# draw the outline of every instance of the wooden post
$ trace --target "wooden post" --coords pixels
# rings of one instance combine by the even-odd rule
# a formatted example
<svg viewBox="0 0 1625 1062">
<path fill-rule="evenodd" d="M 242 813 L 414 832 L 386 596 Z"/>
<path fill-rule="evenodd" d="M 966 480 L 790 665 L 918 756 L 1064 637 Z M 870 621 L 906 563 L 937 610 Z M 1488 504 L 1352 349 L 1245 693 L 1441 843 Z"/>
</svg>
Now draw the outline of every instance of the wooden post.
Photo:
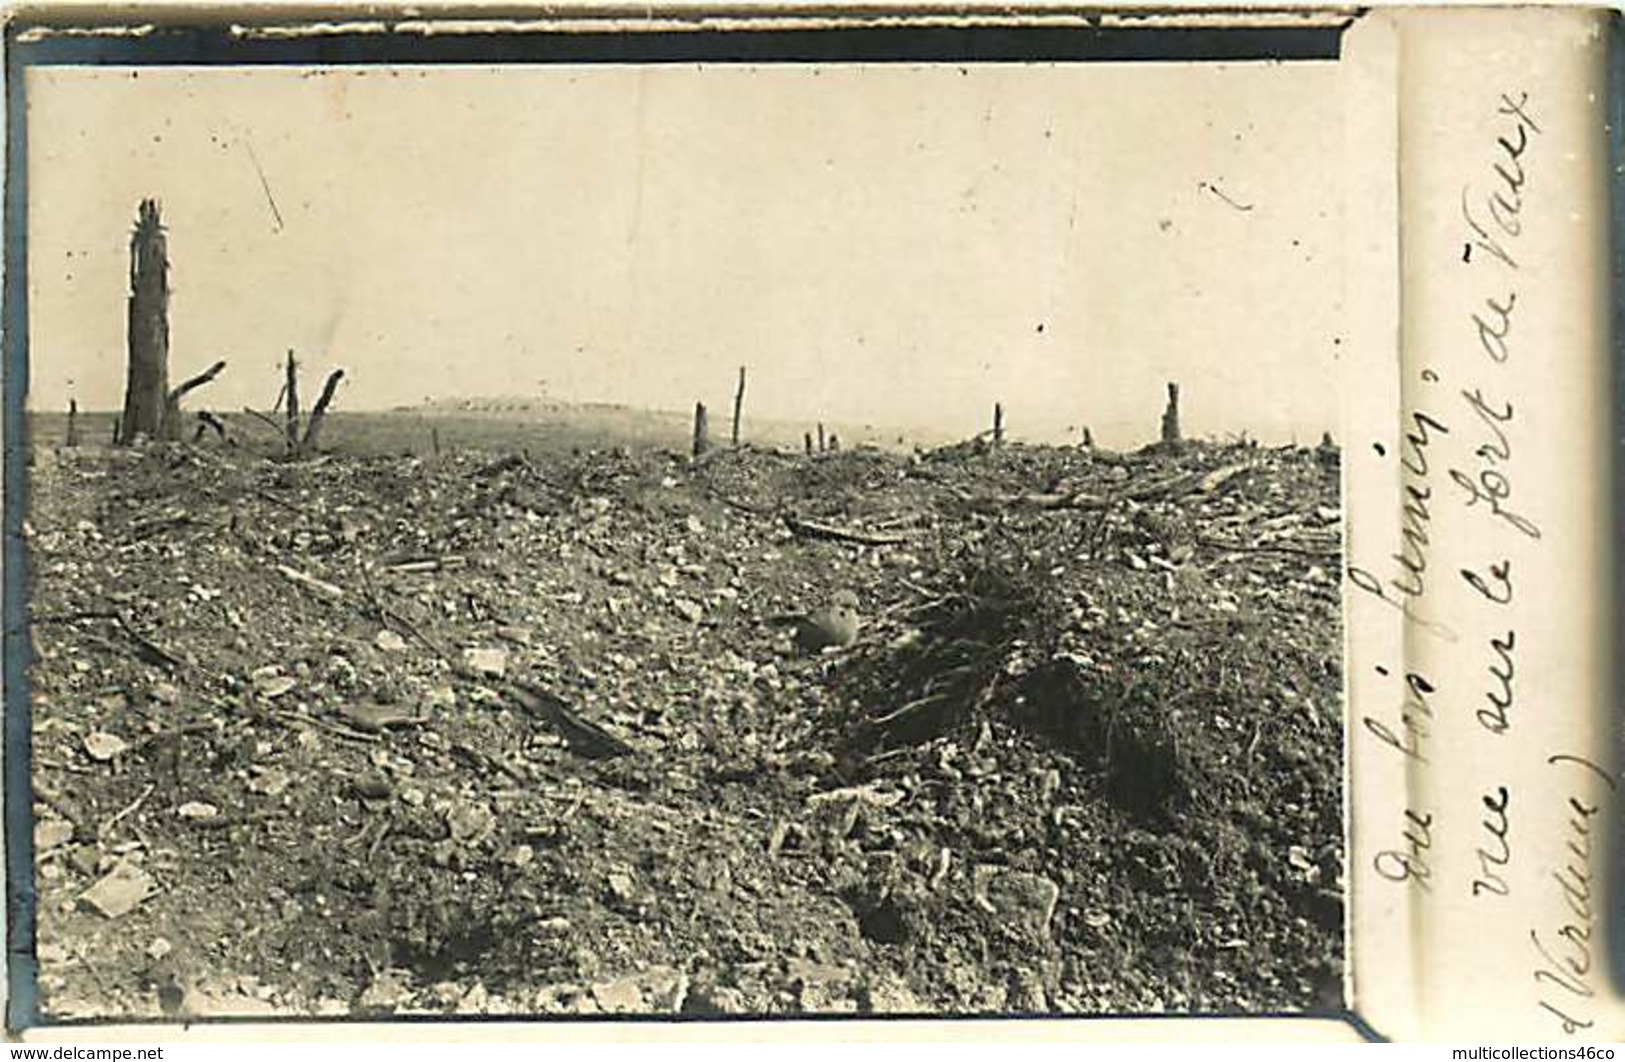
<svg viewBox="0 0 1625 1062">
<path fill-rule="evenodd" d="M 738 374 L 738 383 L 734 399 L 731 438 L 731 445 L 736 448 L 740 445 L 741 416 L 746 384 L 746 366 L 740 366 Z"/>
<path fill-rule="evenodd" d="M 300 442 L 300 421 L 297 376 L 297 365 L 294 352 L 291 348 L 287 353 L 285 386 L 286 404 L 286 447 L 290 454 L 297 452 Z"/>
<path fill-rule="evenodd" d="M 813 452 L 813 440 L 811 432 L 804 432 L 804 443 L 805 453 L 810 456 Z"/>
<path fill-rule="evenodd" d="M 697 402 L 695 408 L 692 447 L 692 456 L 698 458 L 707 452 L 710 448 L 710 442 L 708 434 L 708 422 L 706 406 L 701 402 Z"/>
<path fill-rule="evenodd" d="M 827 451 L 827 443 L 824 425 L 820 421 L 817 425 L 817 435 L 818 449 L 820 453 Z"/>
<path fill-rule="evenodd" d="M 70 399 L 65 442 L 66 447 L 73 448 L 79 446 L 78 411 L 76 399 Z"/>
<path fill-rule="evenodd" d="M 1092 433 L 1089 427 L 1085 426 L 1083 429 L 1082 446 L 1086 449 L 1094 449 L 1094 442 Z"/>
<path fill-rule="evenodd" d="M 995 448 L 1002 447 L 1004 439 L 1003 412 L 1001 403 L 995 401 L 992 434 L 992 443 Z"/>
<path fill-rule="evenodd" d="M 1179 416 L 1179 385 L 1171 381 L 1167 386 L 1168 398 L 1161 424 L 1161 438 L 1163 443 L 1173 445 L 1181 442 L 1181 432 Z"/>
<path fill-rule="evenodd" d="M 131 444 L 139 434 L 153 440 L 162 437 L 168 387 L 169 331 L 167 313 L 169 299 L 167 241 L 156 199 L 143 199 L 139 205 L 136 224 L 130 241 L 129 295 L 127 309 L 127 383 L 124 408 L 116 442 Z"/>
</svg>

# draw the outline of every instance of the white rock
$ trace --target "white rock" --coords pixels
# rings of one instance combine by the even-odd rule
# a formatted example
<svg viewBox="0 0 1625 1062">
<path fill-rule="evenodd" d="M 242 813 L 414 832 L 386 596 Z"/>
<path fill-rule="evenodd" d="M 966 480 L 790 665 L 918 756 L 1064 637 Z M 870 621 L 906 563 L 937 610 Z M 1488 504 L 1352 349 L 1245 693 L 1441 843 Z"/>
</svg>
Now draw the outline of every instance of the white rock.
<svg viewBox="0 0 1625 1062">
<path fill-rule="evenodd" d="M 129 747 L 127 742 L 115 735 L 105 732 L 98 731 L 88 734 L 84 739 L 84 746 L 87 753 L 92 759 L 101 762 L 106 762 L 121 754 Z"/>
</svg>

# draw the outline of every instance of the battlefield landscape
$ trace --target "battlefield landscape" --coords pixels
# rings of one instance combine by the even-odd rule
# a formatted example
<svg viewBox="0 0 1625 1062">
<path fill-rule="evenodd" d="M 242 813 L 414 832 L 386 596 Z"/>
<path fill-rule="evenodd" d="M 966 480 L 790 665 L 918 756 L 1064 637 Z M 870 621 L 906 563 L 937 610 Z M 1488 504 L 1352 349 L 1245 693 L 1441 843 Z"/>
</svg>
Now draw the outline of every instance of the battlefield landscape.
<svg viewBox="0 0 1625 1062">
<path fill-rule="evenodd" d="M 976 438 L 935 448 L 826 450 L 721 442 L 696 457 L 681 417 L 643 418 L 613 446 L 602 412 L 580 416 L 334 414 L 320 452 L 299 455 L 230 417 L 228 439 L 64 446 L 64 417 L 34 418 L 28 521 L 39 1006 L 48 1020 L 309 1016 L 1259 1013 L 1337 1010 L 1343 975 L 1338 455 L 1335 448 L 1189 440 L 1121 452 Z M 809 651 L 777 619 L 853 594 L 862 623 L 851 643 Z"/>
<path fill-rule="evenodd" d="M 18 946 L 32 943 L 41 1021 L 382 1020 L 1341 1014 L 1345 968 L 1341 419 L 1347 219 L 1342 217 L 1343 79 L 1333 61 L 918 62 L 891 61 L 50 67 L 29 70 L 25 351 L 7 399 L 27 407 L 21 538 L 28 685 L 7 708 L 26 711 L 27 802 L 35 895 L 17 908 Z M 1084 50 L 1125 38 L 1092 24 L 1057 36 Z M 940 38 L 1002 51 L 1005 28 Z"/>
</svg>

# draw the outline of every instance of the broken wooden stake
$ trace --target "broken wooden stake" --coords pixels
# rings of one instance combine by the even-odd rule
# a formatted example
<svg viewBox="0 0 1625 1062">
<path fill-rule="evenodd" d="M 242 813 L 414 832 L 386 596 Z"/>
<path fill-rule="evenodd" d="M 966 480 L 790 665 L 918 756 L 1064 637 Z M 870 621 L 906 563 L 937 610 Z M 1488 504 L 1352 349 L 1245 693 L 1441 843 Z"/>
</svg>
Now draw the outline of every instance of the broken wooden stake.
<svg viewBox="0 0 1625 1062">
<path fill-rule="evenodd" d="M 70 399 L 65 442 L 66 447 L 72 448 L 79 446 L 78 411 L 76 399 Z"/>
<path fill-rule="evenodd" d="M 335 396 L 336 390 L 344 375 L 344 370 L 339 369 L 333 371 L 328 377 L 316 404 L 311 411 L 300 446 L 300 454 L 309 454 L 314 452 L 319 433 L 329 406 Z"/>
<path fill-rule="evenodd" d="M 804 432 L 804 448 L 807 455 L 813 454 L 813 440 L 811 432 Z"/>
<path fill-rule="evenodd" d="M 734 399 L 731 438 L 731 445 L 736 448 L 740 445 L 741 416 L 746 384 L 746 366 L 740 366 L 738 374 L 738 384 Z"/>
<path fill-rule="evenodd" d="M 300 422 L 297 377 L 297 365 L 294 352 L 291 348 L 287 353 L 285 385 L 286 405 L 285 421 L 286 425 L 286 449 L 289 454 L 296 453 L 299 447 L 299 436 Z"/>
<path fill-rule="evenodd" d="M 707 412 L 704 402 L 697 402 L 695 408 L 692 445 L 692 456 L 696 458 L 703 456 L 710 448 Z"/>
<path fill-rule="evenodd" d="M 1082 443 L 1083 448 L 1092 450 L 1094 447 L 1094 440 L 1090 429 L 1086 426 L 1083 428 Z"/>
<path fill-rule="evenodd" d="M 840 448 L 839 436 L 832 432 L 828 439 L 828 448 L 830 452 L 838 452 Z"/>
<path fill-rule="evenodd" d="M 824 425 L 820 421 L 817 425 L 817 433 L 818 451 L 821 453 L 827 451 L 827 443 Z"/>
<path fill-rule="evenodd" d="M 1182 440 L 1179 415 L 1179 384 L 1170 381 L 1167 385 L 1167 402 L 1161 423 L 1161 441 L 1166 444 L 1177 444 Z"/>
<path fill-rule="evenodd" d="M 996 448 L 1003 446 L 1004 438 L 1003 407 L 1001 403 L 995 401 L 992 432 L 992 445 Z"/>
<path fill-rule="evenodd" d="M 792 533 L 809 538 L 849 542 L 866 545 L 896 545 L 905 543 L 909 540 L 904 535 L 868 532 L 801 518 L 786 513 L 782 519 Z"/>
</svg>

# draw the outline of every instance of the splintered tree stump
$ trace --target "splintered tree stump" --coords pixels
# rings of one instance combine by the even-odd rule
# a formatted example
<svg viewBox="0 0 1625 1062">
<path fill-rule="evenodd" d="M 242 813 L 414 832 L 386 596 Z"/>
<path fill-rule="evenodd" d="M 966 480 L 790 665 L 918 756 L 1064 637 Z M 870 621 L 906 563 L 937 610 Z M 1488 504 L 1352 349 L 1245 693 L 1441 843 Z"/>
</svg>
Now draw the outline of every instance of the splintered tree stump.
<svg viewBox="0 0 1625 1062">
<path fill-rule="evenodd" d="M 168 384 L 169 329 L 167 312 L 169 303 L 167 241 L 156 199 L 142 199 L 130 241 L 129 293 L 127 311 L 127 383 L 124 407 L 116 441 L 127 445 L 141 437 L 156 439 L 163 436 Z"/>
<path fill-rule="evenodd" d="M 992 435 L 992 444 L 994 448 L 1002 447 L 1004 440 L 1004 417 L 1002 403 L 995 402 L 994 409 Z"/>
<path fill-rule="evenodd" d="M 817 435 L 818 452 L 824 452 L 828 449 L 824 425 L 820 422 L 816 425 Z"/>
<path fill-rule="evenodd" d="M 814 451 L 814 446 L 811 432 L 804 432 L 804 447 L 806 455 L 811 455 Z"/>
<path fill-rule="evenodd" d="M 701 457 L 710 450 L 707 410 L 703 402 L 697 402 L 695 407 L 692 444 L 692 456 L 696 458 Z"/>
<path fill-rule="evenodd" d="M 65 441 L 65 446 L 71 448 L 77 447 L 79 443 L 78 408 L 76 399 L 70 399 Z"/>
<path fill-rule="evenodd" d="M 1082 446 L 1086 449 L 1094 449 L 1094 441 L 1091 430 L 1087 426 L 1083 428 L 1082 441 Z"/>
</svg>

